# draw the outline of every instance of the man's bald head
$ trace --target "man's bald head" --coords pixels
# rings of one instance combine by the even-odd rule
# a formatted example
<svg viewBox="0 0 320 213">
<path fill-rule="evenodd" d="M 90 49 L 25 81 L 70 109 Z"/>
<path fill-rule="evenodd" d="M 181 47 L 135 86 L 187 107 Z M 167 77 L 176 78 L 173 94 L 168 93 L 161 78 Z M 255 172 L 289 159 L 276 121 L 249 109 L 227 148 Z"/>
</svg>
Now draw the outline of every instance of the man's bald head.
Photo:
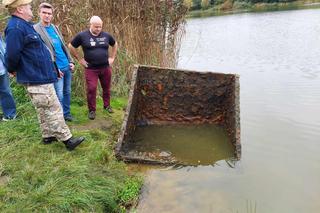
<svg viewBox="0 0 320 213">
<path fill-rule="evenodd" d="M 92 16 L 90 19 L 90 31 L 93 35 L 97 36 L 101 33 L 102 29 L 102 23 L 103 25 L 102 19 L 98 16 Z"/>
<path fill-rule="evenodd" d="M 101 23 L 102 24 L 103 23 L 102 19 L 98 16 L 92 16 L 90 19 L 90 24 L 97 23 Z"/>
</svg>

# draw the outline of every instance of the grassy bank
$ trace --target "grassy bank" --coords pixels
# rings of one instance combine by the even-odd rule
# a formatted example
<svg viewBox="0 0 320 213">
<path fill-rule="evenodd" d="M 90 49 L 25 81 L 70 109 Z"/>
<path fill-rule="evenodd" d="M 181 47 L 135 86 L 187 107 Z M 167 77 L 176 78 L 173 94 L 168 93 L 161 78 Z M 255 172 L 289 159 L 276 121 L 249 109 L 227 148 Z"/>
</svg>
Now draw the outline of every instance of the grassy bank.
<svg viewBox="0 0 320 213">
<path fill-rule="evenodd" d="M 190 18 L 200 17 L 215 16 L 231 14 L 247 12 L 259 12 L 287 10 L 303 9 L 320 8 L 320 0 L 307 0 L 288 2 L 266 3 L 253 3 L 246 1 L 234 1 L 229 0 L 210 8 L 203 10 L 196 10 L 190 11 L 187 17 Z"/>
<path fill-rule="evenodd" d="M 86 136 L 86 141 L 75 150 L 71 152 L 67 151 L 61 141 L 48 145 L 41 144 L 41 135 L 35 111 L 27 98 L 20 94 L 19 100 L 27 99 L 18 105 L 19 118 L 14 121 L 0 123 L 0 212 L 125 212 L 125 207 L 129 206 L 136 201 L 142 181 L 141 177 L 129 174 L 124 163 L 115 160 L 113 149 L 122 120 L 124 108 L 126 104 L 126 98 L 115 98 L 111 103 L 116 113 L 111 115 L 103 111 L 101 107 L 97 107 L 97 120 L 91 122 L 87 118 L 87 111 L 85 102 L 79 100 L 72 104 L 72 113 L 77 121 L 68 124 L 75 135 L 82 135 Z M 21 88 L 14 87 L 16 97 Z M 96 106 L 103 106 L 100 99 Z"/>
</svg>

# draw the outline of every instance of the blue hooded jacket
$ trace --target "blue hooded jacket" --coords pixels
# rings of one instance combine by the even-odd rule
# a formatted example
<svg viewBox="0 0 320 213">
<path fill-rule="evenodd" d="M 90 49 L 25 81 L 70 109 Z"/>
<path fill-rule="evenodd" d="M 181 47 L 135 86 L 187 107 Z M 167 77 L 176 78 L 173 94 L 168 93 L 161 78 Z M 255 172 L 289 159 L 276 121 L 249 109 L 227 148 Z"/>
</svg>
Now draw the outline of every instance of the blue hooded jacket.
<svg viewBox="0 0 320 213">
<path fill-rule="evenodd" d="M 6 40 L 6 49 L 5 60 L 8 72 L 16 72 L 17 78 L 17 82 L 23 84 L 45 84 L 52 83 L 57 81 L 57 74 L 55 71 L 54 67 L 49 50 L 41 39 L 37 32 L 34 29 L 32 23 L 27 22 L 27 21 L 16 16 L 12 16 L 5 30 Z"/>
</svg>

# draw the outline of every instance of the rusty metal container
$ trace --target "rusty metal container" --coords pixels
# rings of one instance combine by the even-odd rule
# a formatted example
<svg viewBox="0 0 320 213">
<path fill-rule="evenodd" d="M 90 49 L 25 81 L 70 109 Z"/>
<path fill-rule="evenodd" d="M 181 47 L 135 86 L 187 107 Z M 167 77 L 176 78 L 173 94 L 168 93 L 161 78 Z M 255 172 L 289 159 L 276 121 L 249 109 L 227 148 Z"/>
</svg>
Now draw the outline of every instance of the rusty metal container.
<svg viewBox="0 0 320 213">
<path fill-rule="evenodd" d="M 134 156 L 128 154 L 128 150 L 124 148 L 126 144 L 130 142 L 135 130 L 137 126 L 154 125 L 161 125 L 190 124 L 194 125 L 203 124 L 215 124 L 225 129 L 234 147 L 234 158 L 239 159 L 241 155 L 240 132 L 239 82 L 239 76 L 234 74 L 227 74 L 211 72 L 202 72 L 164 68 L 149 66 L 135 65 L 133 73 L 131 87 L 126 111 L 122 127 L 115 150 L 116 157 L 127 162 L 136 162 L 158 164 L 169 164 L 176 163 L 169 160 L 136 155 Z"/>
</svg>

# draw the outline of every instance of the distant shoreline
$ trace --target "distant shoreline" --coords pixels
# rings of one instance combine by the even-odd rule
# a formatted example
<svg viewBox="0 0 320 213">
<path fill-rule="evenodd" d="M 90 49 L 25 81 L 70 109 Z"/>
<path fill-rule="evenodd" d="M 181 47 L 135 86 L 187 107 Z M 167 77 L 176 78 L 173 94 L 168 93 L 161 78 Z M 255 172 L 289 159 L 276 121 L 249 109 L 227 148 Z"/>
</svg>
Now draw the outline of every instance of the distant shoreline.
<svg viewBox="0 0 320 213">
<path fill-rule="evenodd" d="M 260 3 L 252 4 L 244 2 L 238 2 L 236 1 L 226 9 L 223 5 L 225 4 L 223 4 L 212 7 L 205 10 L 196 10 L 190 11 L 186 18 L 190 18 L 204 17 L 213 16 L 218 16 L 225 15 L 242 13 L 251 12 L 256 12 L 279 11 L 286 10 L 307 9 L 320 8 L 320 0 L 308 1 L 301 0 L 297 1 L 284 3 Z"/>
</svg>

